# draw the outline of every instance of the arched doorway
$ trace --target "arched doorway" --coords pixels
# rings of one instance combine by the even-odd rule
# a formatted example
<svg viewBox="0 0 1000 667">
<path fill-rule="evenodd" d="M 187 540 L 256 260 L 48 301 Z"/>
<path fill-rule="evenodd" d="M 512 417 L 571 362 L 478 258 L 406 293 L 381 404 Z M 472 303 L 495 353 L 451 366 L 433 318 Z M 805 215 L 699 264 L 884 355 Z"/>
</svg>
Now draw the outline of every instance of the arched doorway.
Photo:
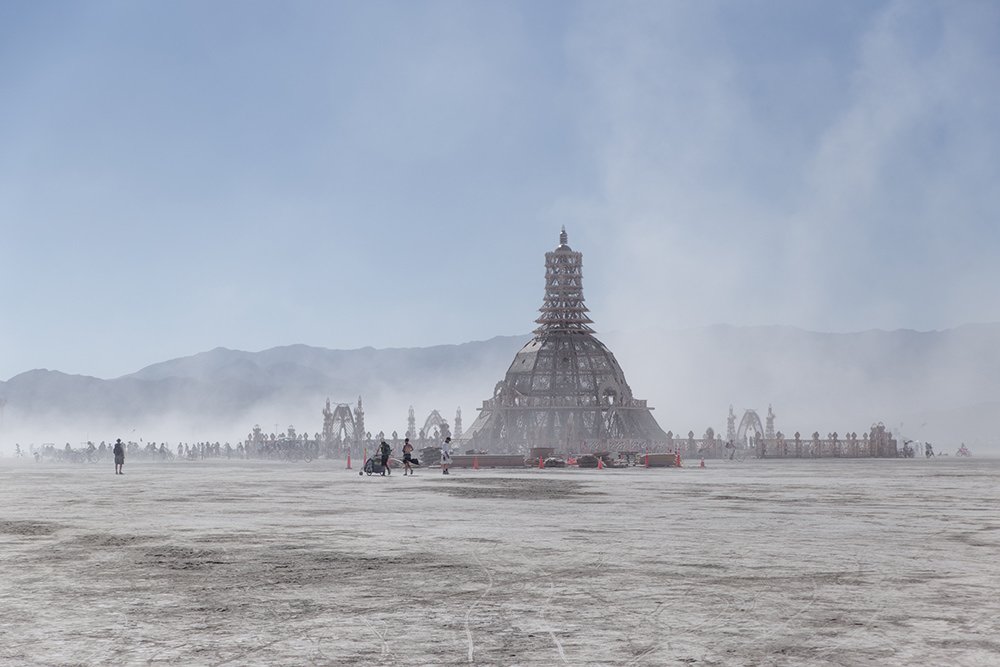
<svg viewBox="0 0 1000 667">
<path fill-rule="evenodd" d="M 755 410 L 747 409 L 740 422 L 737 430 L 735 446 L 741 449 L 752 452 L 758 439 L 764 437 L 764 429 L 761 421 Z"/>
</svg>

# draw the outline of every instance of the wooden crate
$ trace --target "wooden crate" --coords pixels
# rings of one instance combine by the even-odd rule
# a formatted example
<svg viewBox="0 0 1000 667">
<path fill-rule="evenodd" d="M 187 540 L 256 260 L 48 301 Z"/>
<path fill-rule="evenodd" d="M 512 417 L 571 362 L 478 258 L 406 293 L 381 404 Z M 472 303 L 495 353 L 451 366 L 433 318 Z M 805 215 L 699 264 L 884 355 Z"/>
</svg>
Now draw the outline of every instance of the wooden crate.
<svg viewBox="0 0 1000 667">
<path fill-rule="evenodd" d="M 646 456 L 648 456 L 648 463 L 649 467 L 674 467 L 676 463 L 676 455 L 673 453 L 649 453 L 648 455 L 640 454 L 637 460 L 639 466 L 646 466 Z"/>
</svg>

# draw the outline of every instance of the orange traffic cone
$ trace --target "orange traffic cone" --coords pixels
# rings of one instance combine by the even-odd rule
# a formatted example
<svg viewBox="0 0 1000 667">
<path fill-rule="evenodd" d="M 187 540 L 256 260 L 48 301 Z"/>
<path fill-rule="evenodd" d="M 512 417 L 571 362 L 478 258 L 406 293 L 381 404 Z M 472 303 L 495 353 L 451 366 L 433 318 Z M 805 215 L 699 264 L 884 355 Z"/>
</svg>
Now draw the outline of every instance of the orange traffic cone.
<svg viewBox="0 0 1000 667">
<path fill-rule="evenodd" d="M 597 469 L 604 469 L 604 465 L 602 457 L 598 457 L 597 460 Z"/>
<path fill-rule="evenodd" d="M 476 456 L 473 461 L 473 467 L 472 465 L 473 470 L 479 470 L 478 457 Z"/>
<path fill-rule="evenodd" d="M 543 457 L 540 456 L 539 459 L 539 466 L 538 464 L 539 469 L 544 469 L 544 461 Z"/>
<path fill-rule="evenodd" d="M 701 468 L 706 468 L 704 458 L 701 458 L 699 466 Z"/>
<path fill-rule="evenodd" d="M 682 467 L 681 461 L 681 457 L 679 453 L 675 453 L 675 463 L 676 467 Z"/>
<path fill-rule="evenodd" d="M 350 453 L 348 451 L 347 458 L 347 462 L 346 469 L 352 469 Z"/>
</svg>

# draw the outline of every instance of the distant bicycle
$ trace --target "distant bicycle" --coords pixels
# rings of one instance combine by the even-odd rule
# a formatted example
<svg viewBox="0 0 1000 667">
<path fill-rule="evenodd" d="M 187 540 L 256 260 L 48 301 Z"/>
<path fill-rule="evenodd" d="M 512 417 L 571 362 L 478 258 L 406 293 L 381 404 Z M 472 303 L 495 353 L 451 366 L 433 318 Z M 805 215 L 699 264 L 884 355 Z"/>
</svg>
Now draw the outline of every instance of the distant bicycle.
<svg viewBox="0 0 1000 667">
<path fill-rule="evenodd" d="M 724 458 L 731 461 L 742 462 L 748 457 L 748 448 L 744 447 L 740 447 L 731 442 L 727 442 L 724 448 Z"/>
<path fill-rule="evenodd" d="M 308 463 L 315 459 L 310 447 L 295 446 L 284 450 L 282 458 L 283 460 L 291 462 L 304 462 Z"/>
</svg>

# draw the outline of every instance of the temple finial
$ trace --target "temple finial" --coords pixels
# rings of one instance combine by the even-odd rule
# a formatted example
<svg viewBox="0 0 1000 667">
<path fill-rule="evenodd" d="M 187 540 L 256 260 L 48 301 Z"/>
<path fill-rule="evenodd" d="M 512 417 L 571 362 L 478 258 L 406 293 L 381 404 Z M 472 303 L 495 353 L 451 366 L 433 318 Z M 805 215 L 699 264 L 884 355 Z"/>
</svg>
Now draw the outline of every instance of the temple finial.
<svg viewBox="0 0 1000 667">
<path fill-rule="evenodd" d="M 564 246 L 568 244 L 568 236 L 564 224 L 561 229 L 560 238 L 560 245 Z"/>
</svg>

